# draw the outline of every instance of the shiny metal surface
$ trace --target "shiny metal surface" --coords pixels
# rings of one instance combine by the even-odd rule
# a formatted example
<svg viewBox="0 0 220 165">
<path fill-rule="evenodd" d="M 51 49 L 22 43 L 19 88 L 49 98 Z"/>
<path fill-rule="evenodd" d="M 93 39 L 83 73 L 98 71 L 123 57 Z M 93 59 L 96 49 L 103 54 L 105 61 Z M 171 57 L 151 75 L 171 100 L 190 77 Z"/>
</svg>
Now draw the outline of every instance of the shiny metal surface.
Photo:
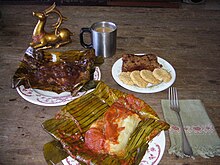
<svg viewBox="0 0 220 165">
<path fill-rule="evenodd" d="M 95 49 L 95 52 L 96 56 L 102 56 L 106 58 L 109 57 L 113 56 L 116 52 L 117 38 L 117 27 L 115 23 L 111 22 L 107 22 L 103 21 L 104 22 L 98 22 L 93 24 L 90 29 L 86 28 L 82 28 L 81 33 L 81 44 L 86 48 L 91 48 L 91 47 Z M 91 33 L 91 44 L 85 44 L 83 40 L 83 33 L 84 33 L 87 32 Z M 97 28 L 101 28 L 101 27 L 107 28 L 112 30 L 110 31 L 102 32 L 96 31 Z"/>
</svg>

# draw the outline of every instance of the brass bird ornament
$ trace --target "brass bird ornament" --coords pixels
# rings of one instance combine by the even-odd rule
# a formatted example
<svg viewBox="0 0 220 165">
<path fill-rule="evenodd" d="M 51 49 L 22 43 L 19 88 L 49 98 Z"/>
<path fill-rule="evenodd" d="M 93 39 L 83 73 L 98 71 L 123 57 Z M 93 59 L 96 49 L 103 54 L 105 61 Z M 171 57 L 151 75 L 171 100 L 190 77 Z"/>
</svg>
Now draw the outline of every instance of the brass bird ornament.
<svg viewBox="0 0 220 165">
<path fill-rule="evenodd" d="M 33 12 L 33 16 L 34 16 L 38 18 L 38 21 L 34 29 L 32 39 L 33 39 L 31 43 L 30 42 L 30 46 L 36 50 L 39 50 L 53 48 L 53 47 L 58 48 L 61 46 L 69 43 L 72 42 L 71 37 L 74 34 L 65 28 L 60 28 L 61 25 L 64 20 L 67 20 L 67 18 L 63 16 L 59 10 L 56 7 L 55 2 L 53 5 L 46 9 L 42 12 Z M 54 31 L 50 33 L 46 32 L 44 29 L 46 23 L 47 17 L 52 13 L 54 13 L 58 15 L 58 19 L 56 23 L 52 25 L 54 27 Z"/>
</svg>

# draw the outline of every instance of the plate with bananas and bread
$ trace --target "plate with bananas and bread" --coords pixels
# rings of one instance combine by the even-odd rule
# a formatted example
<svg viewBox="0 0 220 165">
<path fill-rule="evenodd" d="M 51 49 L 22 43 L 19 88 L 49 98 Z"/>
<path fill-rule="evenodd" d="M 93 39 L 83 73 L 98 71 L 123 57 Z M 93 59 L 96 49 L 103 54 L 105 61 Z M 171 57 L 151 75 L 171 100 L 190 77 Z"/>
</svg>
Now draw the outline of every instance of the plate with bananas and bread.
<svg viewBox="0 0 220 165">
<path fill-rule="evenodd" d="M 159 57 L 154 54 L 123 54 L 122 57 L 115 62 L 112 67 L 112 75 L 115 81 L 121 86 L 128 90 L 140 93 L 154 93 L 162 91 L 168 88 L 174 83 L 176 78 L 176 74 L 175 70 L 171 64 L 165 60 Z"/>
</svg>

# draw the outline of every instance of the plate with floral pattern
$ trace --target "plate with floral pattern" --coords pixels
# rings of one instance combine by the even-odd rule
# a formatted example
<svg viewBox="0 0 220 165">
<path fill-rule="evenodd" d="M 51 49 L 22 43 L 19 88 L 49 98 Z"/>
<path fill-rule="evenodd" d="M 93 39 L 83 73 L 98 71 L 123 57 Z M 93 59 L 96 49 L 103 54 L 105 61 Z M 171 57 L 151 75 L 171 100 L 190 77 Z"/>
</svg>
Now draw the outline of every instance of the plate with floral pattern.
<svg viewBox="0 0 220 165">
<path fill-rule="evenodd" d="M 149 141 L 149 145 L 148 149 L 145 154 L 142 160 L 139 165 L 155 165 L 159 164 L 160 161 L 163 155 L 165 148 L 165 134 L 163 130 L 162 132 L 155 137 L 154 138 L 150 143 Z M 81 164 L 70 156 L 69 156 L 63 160 L 62 161 L 63 164 L 66 165 L 79 165 Z"/>
<path fill-rule="evenodd" d="M 36 89 L 29 88 L 27 89 L 22 85 L 16 88 L 16 89 L 20 96 L 29 102 L 33 103 L 34 104 L 45 106 L 60 106 L 65 105 L 71 101 L 79 97 L 92 91 L 94 89 L 89 90 L 85 92 L 78 92 L 76 96 L 72 96 L 70 92 L 63 92 L 59 94 L 56 93 L 51 91 L 47 91 Z M 100 80 L 101 78 L 101 72 L 99 67 L 95 67 L 94 76 L 94 80 Z"/>
</svg>

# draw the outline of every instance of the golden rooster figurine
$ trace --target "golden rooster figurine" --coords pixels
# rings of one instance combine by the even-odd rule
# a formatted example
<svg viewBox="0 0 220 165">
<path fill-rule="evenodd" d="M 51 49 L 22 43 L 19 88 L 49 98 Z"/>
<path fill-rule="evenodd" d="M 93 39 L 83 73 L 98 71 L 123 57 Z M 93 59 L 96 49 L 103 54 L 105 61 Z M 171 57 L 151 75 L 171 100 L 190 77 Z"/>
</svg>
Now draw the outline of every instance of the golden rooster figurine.
<svg viewBox="0 0 220 165">
<path fill-rule="evenodd" d="M 56 7 L 55 2 L 53 5 L 46 9 L 42 12 L 33 12 L 33 16 L 37 17 L 38 19 L 38 21 L 34 29 L 32 38 L 33 40 L 30 44 L 30 46 L 37 50 L 44 49 L 53 48 L 51 47 L 59 48 L 59 47 L 68 43 L 72 42 L 71 37 L 73 34 L 68 29 L 64 28 L 59 28 L 63 21 L 66 20 L 66 16 L 65 18 Z M 55 32 L 47 33 L 44 29 L 48 15 L 48 14 L 53 13 L 59 14 L 58 15 L 59 17 L 56 23 L 53 25 L 55 30 L 53 31 Z"/>
</svg>

